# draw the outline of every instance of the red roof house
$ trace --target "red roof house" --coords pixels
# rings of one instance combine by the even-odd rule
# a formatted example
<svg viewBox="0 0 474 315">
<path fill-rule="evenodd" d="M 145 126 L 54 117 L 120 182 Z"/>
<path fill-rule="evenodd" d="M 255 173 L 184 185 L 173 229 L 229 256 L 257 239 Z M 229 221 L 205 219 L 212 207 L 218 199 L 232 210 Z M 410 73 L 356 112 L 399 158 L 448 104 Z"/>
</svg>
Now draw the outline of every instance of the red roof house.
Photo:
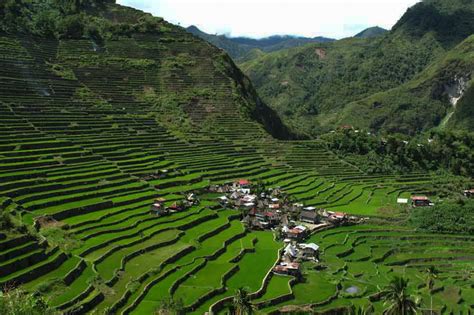
<svg viewBox="0 0 474 315">
<path fill-rule="evenodd" d="M 423 196 L 412 196 L 411 198 L 412 202 L 412 206 L 416 207 L 423 206 L 430 206 L 431 202 L 428 198 L 429 197 Z"/>
<path fill-rule="evenodd" d="M 250 185 L 250 181 L 249 181 L 245 179 L 241 179 L 236 182 L 241 186 L 246 186 Z"/>
</svg>

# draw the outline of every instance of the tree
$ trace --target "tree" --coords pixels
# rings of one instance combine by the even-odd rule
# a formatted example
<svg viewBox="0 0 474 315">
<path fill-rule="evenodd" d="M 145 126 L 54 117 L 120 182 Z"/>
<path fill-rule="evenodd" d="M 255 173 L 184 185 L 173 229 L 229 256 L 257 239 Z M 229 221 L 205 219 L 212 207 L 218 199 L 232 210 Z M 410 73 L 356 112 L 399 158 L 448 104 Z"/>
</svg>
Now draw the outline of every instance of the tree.
<svg viewBox="0 0 474 315">
<path fill-rule="evenodd" d="M 402 277 L 395 276 L 385 288 L 381 293 L 381 296 L 387 306 L 387 307 L 383 314 L 388 315 L 409 315 L 416 314 L 417 309 L 417 305 L 408 292 L 408 280 Z"/>
<path fill-rule="evenodd" d="M 249 298 L 248 293 L 245 289 L 241 287 L 241 288 L 237 289 L 233 298 L 232 304 L 234 309 L 234 314 L 237 315 L 249 315 L 253 313 L 253 307 L 251 303 Z"/>
<path fill-rule="evenodd" d="M 434 287 L 434 282 L 437 277 L 438 272 L 436 268 L 434 266 L 430 266 L 430 267 L 426 269 L 426 282 L 427 280 L 426 286 L 429 291 L 430 297 L 430 313 L 433 314 L 433 306 L 432 295 L 432 291 Z"/>
<path fill-rule="evenodd" d="M 159 305 L 157 309 L 155 311 L 155 315 L 180 315 L 185 314 L 184 307 L 182 300 L 180 299 L 175 300 L 171 298 L 167 299 L 165 299 L 161 300 Z"/>
<path fill-rule="evenodd" d="M 437 277 L 438 272 L 436 268 L 434 266 L 430 266 L 430 267 L 426 269 L 426 282 L 427 280 L 426 286 L 430 291 L 433 290 L 434 285 L 434 281 Z"/>
<path fill-rule="evenodd" d="M 82 37 L 84 33 L 84 22 L 82 16 L 78 14 L 75 15 L 67 16 L 59 21 L 57 25 L 57 30 L 60 38 L 71 38 L 78 39 Z"/>
</svg>

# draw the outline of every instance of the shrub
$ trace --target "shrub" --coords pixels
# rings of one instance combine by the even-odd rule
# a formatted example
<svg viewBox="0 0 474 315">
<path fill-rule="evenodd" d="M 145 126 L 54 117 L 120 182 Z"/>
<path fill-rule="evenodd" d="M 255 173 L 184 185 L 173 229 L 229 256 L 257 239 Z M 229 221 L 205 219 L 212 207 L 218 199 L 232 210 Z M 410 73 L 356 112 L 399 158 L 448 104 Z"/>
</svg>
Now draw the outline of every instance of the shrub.
<svg viewBox="0 0 474 315">
<path fill-rule="evenodd" d="M 83 19 L 81 15 L 75 14 L 77 15 L 67 16 L 60 20 L 57 25 L 57 33 L 59 38 L 69 38 L 78 39 L 82 37 L 84 33 L 84 24 Z"/>
<path fill-rule="evenodd" d="M 58 314 L 54 310 L 50 309 L 42 298 L 27 293 L 20 289 L 15 289 L 11 290 L 7 290 L 0 295 L 0 314 L 9 315 L 41 315 Z"/>
</svg>

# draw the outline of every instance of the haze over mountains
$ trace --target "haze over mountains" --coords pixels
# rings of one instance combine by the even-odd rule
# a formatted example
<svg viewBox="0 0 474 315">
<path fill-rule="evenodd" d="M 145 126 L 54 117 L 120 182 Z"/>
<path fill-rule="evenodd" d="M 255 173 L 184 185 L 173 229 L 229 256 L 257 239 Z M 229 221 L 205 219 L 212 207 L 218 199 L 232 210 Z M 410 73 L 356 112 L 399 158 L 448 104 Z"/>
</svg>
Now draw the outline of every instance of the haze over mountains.
<svg viewBox="0 0 474 315">
<path fill-rule="evenodd" d="M 257 39 L 246 37 L 230 37 L 226 35 L 214 35 L 203 32 L 197 26 L 189 26 L 186 30 L 191 33 L 202 38 L 218 47 L 227 51 L 232 58 L 238 62 L 240 62 L 251 59 L 263 52 L 272 52 L 284 49 L 303 46 L 304 45 L 312 43 L 324 43 L 337 41 L 335 39 L 319 36 L 310 38 L 310 37 L 297 36 L 293 35 L 276 35 L 259 39 Z M 364 38 L 375 37 L 383 34 L 388 31 L 379 27 L 371 27 L 355 35 L 354 37 Z"/>
</svg>

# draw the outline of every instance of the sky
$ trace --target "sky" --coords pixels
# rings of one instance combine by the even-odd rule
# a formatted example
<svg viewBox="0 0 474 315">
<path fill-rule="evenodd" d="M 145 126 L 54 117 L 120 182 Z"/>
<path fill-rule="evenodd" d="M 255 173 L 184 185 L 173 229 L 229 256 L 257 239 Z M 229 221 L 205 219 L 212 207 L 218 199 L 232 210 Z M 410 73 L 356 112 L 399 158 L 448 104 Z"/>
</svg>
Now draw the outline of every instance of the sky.
<svg viewBox="0 0 474 315">
<path fill-rule="evenodd" d="M 408 8 L 420 0 L 117 0 L 117 3 L 133 7 L 159 16 L 172 23 L 186 27 L 194 25 L 209 34 L 225 34 L 233 37 L 240 36 L 259 38 L 274 35 L 296 35 L 310 37 L 323 36 L 337 39 L 352 36 L 368 27 L 379 26 L 388 29 L 392 27 Z"/>
</svg>

